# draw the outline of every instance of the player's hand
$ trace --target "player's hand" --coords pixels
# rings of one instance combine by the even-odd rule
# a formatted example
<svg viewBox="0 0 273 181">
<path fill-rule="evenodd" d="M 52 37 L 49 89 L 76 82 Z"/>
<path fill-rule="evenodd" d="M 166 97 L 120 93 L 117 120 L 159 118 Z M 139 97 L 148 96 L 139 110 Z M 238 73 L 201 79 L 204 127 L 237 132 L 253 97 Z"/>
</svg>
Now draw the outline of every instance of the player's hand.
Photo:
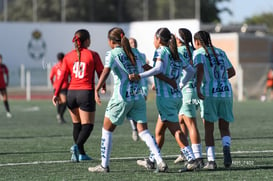
<svg viewBox="0 0 273 181">
<path fill-rule="evenodd" d="M 173 79 L 170 81 L 170 85 L 175 89 L 177 89 L 177 85 L 175 79 Z"/>
<path fill-rule="evenodd" d="M 100 92 L 101 94 L 105 94 L 106 93 L 106 89 L 102 88 L 101 88 Z"/>
<path fill-rule="evenodd" d="M 205 98 L 205 96 L 199 91 L 197 91 L 197 96 L 198 94 L 199 99 L 204 100 Z"/>
<path fill-rule="evenodd" d="M 101 101 L 99 93 L 96 89 L 95 92 L 95 100 L 98 105 L 101 105 Z"/>
<path fill-rule="evenodd" d="M 58 96 L 53 96 L 52 101 L 53 105 L 55 106 L 59 103 L 60 99 Z"/>
</svg>

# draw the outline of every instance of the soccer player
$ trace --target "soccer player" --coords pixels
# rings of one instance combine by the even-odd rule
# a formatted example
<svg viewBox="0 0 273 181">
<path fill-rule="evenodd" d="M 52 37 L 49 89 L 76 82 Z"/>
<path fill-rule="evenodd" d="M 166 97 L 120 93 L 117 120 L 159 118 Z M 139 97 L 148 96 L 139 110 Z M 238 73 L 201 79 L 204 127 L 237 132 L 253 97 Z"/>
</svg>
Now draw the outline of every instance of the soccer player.
<svg viewBox="0 0 273 181">
<path fill-rule="evenodd" d="M 60 99 L 58 103 L 56 105 L 57 111 L 57 115 L 56 117 L 58 122 L 61 124 L 66 122 L 63 116 L 66 109 L 66 97 L 68 85 L 69 84 L 68 79 L 68 74 L 66 74 L 63 81 L 61 89 L 59 95 Z M 57 58 L 58 62 L 52 67 L 50 74 L 50 79 L 54 89 L 54 93 L 55 92 L 57 85 L 58 81 L 60 81 L 61 69 L 64 56 L 64 53 L 61 52 L 57 54 Z"/>
<path fill-rule="evenodd" d="M 217 165 L 215 161 L 215 145 L 213 131 L 214 133 L 214 123 L 218 122 L 222 142 L 224 158 L 224 165 L 227 169 L 231 166 L 232 160 L 230 152 L 231 138 L 230 134 L 229 123 L 234 121 L 233 112 L 233 94 L 231 85 L 229 81 L 231 77 L 235 76 L 235 71 L 231 63 L 223 50 L 220 49 L 213 46 L 209 33 L 205 31 L 198 31 L 194 36 L 194 41 L 196 50 L 194 52 L 194 65 L 197 70 L 197 92 L 198 96 L 201 100 L 200 102 L 201 116 L 203 120 L 205 129 L 205 138 L 207 158 L 207 162 L 204 167 L 204 169 L 209 169 L 213 170 L 217 168 Z"/>
<path fill-rule="evenodd" d="M 129 74 L 137 74 L 142 68 L 141 61 L 137 60 L 143 58 L 138 54 L 134 54 L 122 29 L 118 27 L 114 27 L 108 31 L 108 43 L 112 50 L 108 51 L 105 60 L 105 67 L 97 85 L 95 91 L 95 96 L 97 104 L 101 104 L 100 96 L 98 92 L 108 77 L 111 71 L 114 77 L 114 91 L 112 96 L 108 103 L 105 114 L 102 131 L 101 146 L 101 164 L 97 166 L 87 168 L 91 172 L 109 172 L 110 156 L 112 145 L 112 135 L 117 126 L 121 125 L 126 117 L 130 117 L 137 122 L 137 128 L 139 136 L 146 144 L 154 155 L 157 165 L 157 172 L 165 172 L 168 167 L 160 155 L 160 151 L 148 129 L 146 114 L 146 104 L 140 81 L 129 81 Z"/>
<path fill-rule="evenodd" d="M 137 43 L 136 39 L 131 37 L 132 38 L 129 38 L 130 47 L 135 51 L 136 51 L 137 54 L 142 56 L 143 57 L 139 60 L 143 60 L 142 64 L 144 64 L 142 65 L 148 64 L 148 60 L 146 60 L 146 56 L 145 54 L 138 51 L 137 47 Z M 130 122 L 132 130 L 132 138 L 134 141 L 138 141 L 139 139 L 137 131 L 136 122 L 133 120 L 129 118 L 128 118 Z M 142 88 L 145 98 L 145 100 L 147 100 L 148 92 L 148 80 L 146 79 L 142 79 Z M 143 69 L 140 71 L 142 72 L 145 70 Z"/>
<path fill-rule="evenodd" d="M 4 105 L 6 110 L 6 117 L 11 119 L 12 115 L 10 112 L 9 104 L 8 99 L 7 91 L 7 87 L 9 83 L 9 73 L 8 69 L 6 65 L 2 63 L 3 59 L 2 55 L 0 53 L 0 92 L 2 96 Z"/>
<path fill-rule="evenodd" d="M 186 166 L 186 170 L 193 170 L 198 166 L 191 148 L 188 143 L 187 137 L 183 133 L 180 128 L 178 117 L 178 113 L 182 103 L 182 94 L 179 88 L 174 88 L 164 81 L 155 77 L 154 79 L 156 91 L 156 103 L 159 114 L 159 118 L 156 125 L 155 131 L 155 135 L 156 141 L 160 149 L 161 149 L 164 143 L 164 139 L 166 128 L 168 128 L 171 133 L 175 138 L 179 146 L 186 157 L 188 162 Z M 153 60 L 154 60 L 154 67 L 149 70 L 142 73 L 138 75 L 140 79 L 147 78 L 145 77 L 156 75 L 161 73 L 167 77 L 176 81 L 177 86 L 180 81 L 182 70 L 184 70 L 185 76 L 181 84 L 182 88 L 187 82 L 194 74 L 194 70 L 190 64 L 183 60 L 179 56 L 177 49 L 176 39 L 174 35 L 170 33 L 169 29 L 165 28 L 159 28 L 156 32 L 154 38 L 154 45 L 156 49 Z M 154 159 L 152 153 L 149 158 L 150 159 L 138 160 L 137 164 L 146 168 L 153 168 L 154 163 Z"/>
<path fill-rule="evenodd" d="M 66 73 L 67 75 L 68 73 L 71 79 L 68 87 L 67 98 L 67 104 L 73 124 L 73 136 L 75 144 L 70 149 L 72 153 L 71 161 L 75 162 L 87 160 L 92 160 L 86 153 L 84 149 L 84 145 L 90 135 L 92 131 L 94 126 L 96 105 L 95 100 L 94 94 L 95 80 L 95 73 L 96 71 L 99 78 L 104 67 L 98 54 L 94 51 L 88 49 L 90 42 L 90 35 L 88 31 L 84 29 L 79 29 L 81 30 L 76 31 L 72 40 L 75 46 L 75 49 L 66 54 L 64 58 L 61 70 L 60 81 L 57 83 L 54 95 L 52 99 L 54 106 L 58 103 L 60 99 L 59 96 L 62 84 L 65 78 Z M 105 90 L 105 87 L 102 89 Z"/>
<path fill-rule="evenodd" d="M 268 90 L 270 92 L 269 96 L 269 100 L 272 100 L 273 98 L 273 68 L 271 67 L 267 73 L 267 77 L 266 84 L 264 89 L 264 93 L 261 97 L 261 101 L 264 102 L 267 98 L 268 94 Z"/>
<path fill-rule="evenodd" d="M 183 97 L 182 102 L 182 106 L 179 112 L 179 121 L 181 129 L 185 135 L 189 135 L 191 141 L 191 145 L 195 158 L 200 162 L 199 167 L 203 167 L 202 150 L 201 140 L 196 121 L 196 112 L 199 105 L 199 99 L 197 95 L 196 88 L 196 84 L 195 77 L 188 81 L 186 85 L 182 89 L 182 95 Z M 176 40 L 178 48 L 178 51 L 189 64 L 193 65 L 192 54 L 194 49 L 192 39 L 192 34 L 188 29 L 184 28 L 180 28 L 176 36 Z M 186 159 L 181 150 L 180 156 L 173 163 L 178 163 L 182 161 L 186 161 Z M 183 74 L 181 80 L 183 80 L 184 76 Z"/>
</svg>

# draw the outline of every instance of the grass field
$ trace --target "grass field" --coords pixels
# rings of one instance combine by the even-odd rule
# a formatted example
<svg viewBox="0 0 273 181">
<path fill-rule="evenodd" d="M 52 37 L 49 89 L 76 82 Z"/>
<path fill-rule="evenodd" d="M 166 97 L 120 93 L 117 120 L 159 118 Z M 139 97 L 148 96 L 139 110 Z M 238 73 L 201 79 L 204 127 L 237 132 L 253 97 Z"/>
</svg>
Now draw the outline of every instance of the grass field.
<svg viewBox="0 0 273 181">
<path fill-rule="evenodd" d="M 91 173 L 86 169 L 90 166 L 94 166 L 100 163 L 100 142 L 102 123 L 106 102 L 101 106 L 97 107 L 95 127 L 85 146 L 87 154 L 95 159 L 91 161 L 76 163 L 71 163 L 69 149 L 73 143 L 72 136 L 72 124 L 68 112 L 65 114 L 68 124 L 59 125 L 55 119 L 56 112 L 50 100 L 36 100 L 29 102 L 21 100 L 10 100 L 10 106 L 14 117 L 11 119 L 6 118 L 4 108 L 0 103 L 0 180 L 10 181 L 13 180 L 63 180 L 67 181 L 72 180 L 136 180 L 140 181 L 149 180 L 223 180 L 273 180 L 273 133 L 272 129 L 273 125 L 273 103 L 267 102 L 263 103 L 258 101 L 235 102 L 234 106 L 235 122 L 231 125 L 232 141 L 232 149 L 233 164 L 230 170 L 224 169 L 221 142 L 217 125 L 215 125 L 215 133 L 218 170 L 214 171 L 199 171 L 179 173 L 177 171 L 183 166 L 173 164 L 173 161 L 179 153 L 179 149 L 174 139 L 169 132 L 166 132 L 166 138 L 162 153 L 169 167 L 169 173 L 155 173 L 136 166 L 136 160 L 148 156 L 149 153 L 143 141 L 134 142 L 131 138 L 131 131 L 129 122 L 125 121 L 123 125 L 117 128 L 113 136 L 113 145 L 110 168 L 111 173 Z M 147 104 L 149 129 L 154 133 L 155 124 L 157 113 L 154 100 L 150 99 Z M 204 130 L 200 119 L 198 119 L 199 128 L 202 138 L 204 137 Z M 203 144 L 203 152 L 205 157 L 205 148 Z M 201 143 L 205 144 L 203 138 Z"/>
</svg>

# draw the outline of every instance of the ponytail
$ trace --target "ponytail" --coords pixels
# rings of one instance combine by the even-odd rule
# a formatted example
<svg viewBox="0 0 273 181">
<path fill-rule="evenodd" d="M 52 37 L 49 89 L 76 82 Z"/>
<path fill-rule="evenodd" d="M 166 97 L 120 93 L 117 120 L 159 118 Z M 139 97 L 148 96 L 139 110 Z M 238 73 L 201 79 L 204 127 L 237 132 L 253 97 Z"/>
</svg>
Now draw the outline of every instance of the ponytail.
<svg viewBox="0 0 273 181">
<path fill-rule="evenodd" d="M 132 64 L 132 65 L 136 65 L 135 57 L 131 49 L 130 44 L 128 39 L 125 35 L 123 30 L 121 28 L 115 27 L 111 29 L 110 29 L 108 33 L 108 39 L 112 40 L 115 43 L 120 45 L 123 49 L 125 53 L 129 59 Z"/>
<path fill-rule="evenodd" d="M 213 55 L 215 58 L 218 65 L 219 65 L 218 57 L 217 56 L 214 49 L 213 45 L 212 45 L 209 33 L 205 31 L 200 31 L 196 33 L 194 37 L 195 40 L 199 40 L 201 44 L 201 46 L 205 49 L 206 53 L 207 56 L 210 62 L 210 66 L 213 66 L 211 58 L 209 52 L 207 48 L 208 47 L 212 49 Z"/>
<path fill-rule="evenodd" d="M 179 39 L 183 41 L 181 42 L 186 46 L 187 52 L 189 56 L 190 60 L 190 64 L 193 64 L 192 56 L 192 52 L 190 48 L 190 45 L 193 49 L 194 51 L 195 49 L 193 45 L 192 38 L 192 34 L 188 29 L 184 28 L 180 28 L 178 31 L 179 37 L 180 35 Z"/>
<path fill-rule="evenodd" d="M 176 61 L 180 60 L 177 48 L 177 45 L 175 36 L 172 34 L 171 33 L 168 28 L 159 28 L 156 32 L 155 36 L 158 38 L 160 38 L 160 43 L 165 46 L 168 46 L 169 47 L 171 52 L 172 58 Z"/>
<path fill-rule="evenodd" d="M 179 54 L 178 53 L 176 39 L 174 35 L 172 34 L 171 33 L 171 37 L 169 41 L 169 46 L 173 59 L 176 61 L 180 60 Z"/>
<path fill-rule="evenodd" d="M 77 52 L 79 65 L 80 65 L 81 55 L 81 48 L 82 50 L 81 46 L 81 42 L 79 36 L 75 35 L 72 40 L 73 44 L 74 43 L 76 51 Z"/>
</svg>

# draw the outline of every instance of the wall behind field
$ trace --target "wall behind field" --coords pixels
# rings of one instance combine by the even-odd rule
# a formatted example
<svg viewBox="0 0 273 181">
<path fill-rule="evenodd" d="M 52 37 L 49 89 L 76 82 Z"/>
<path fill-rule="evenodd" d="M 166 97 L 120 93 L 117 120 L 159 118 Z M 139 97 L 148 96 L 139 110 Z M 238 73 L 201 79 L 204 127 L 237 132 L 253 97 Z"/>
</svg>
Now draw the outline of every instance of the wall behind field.
<svg viewBox="0 0 273 181">
<path fill-rule="evenodd" d="M 153 37 L 156 30 L 161 27 L 167 27 L 174 33 L 176 33 L 177 29 L 184 26 L 194 32 L 198 31 L 200 26 L 198 20 L 171 20 L 169 21 L 156 21 L 138 22 L 118 24 L 116 23 L 21 23 L 7 23 L 9 22 L 0 23 L 0 52 L 3 56 L 3 61 L 9 68 L 11 73 L 10 80 L 10 85 L 13 86 L 20 84 L 20 68 L 21 64 L 25 65 L 25 69 L 35 69 L 35 75 L 32 79 L 32 83 L 38 82 L 36 83 L 46 84 L 47 82 L 46 68 L 48 64 L 53 65 L 56 61 L 56 54 L 59 52 L 67 52 L 73 49 L 72 39 L 76 30 L 84 28 L 88 30 L 91 35 L 91 45 L 89 48 L 98 52 L 103 60 L 106 52 L 109 48 L 107 38 L 108 30 L 116 26 L 123 28 L 127 37 L 135 37 L 138 41 L 140 50 L 147 55 L 147 59 L 152 59 L 154 49 L 153 42 Z M 38 32 L 38 36 L 33 36 L 34 32 Z"/>
</svg>

